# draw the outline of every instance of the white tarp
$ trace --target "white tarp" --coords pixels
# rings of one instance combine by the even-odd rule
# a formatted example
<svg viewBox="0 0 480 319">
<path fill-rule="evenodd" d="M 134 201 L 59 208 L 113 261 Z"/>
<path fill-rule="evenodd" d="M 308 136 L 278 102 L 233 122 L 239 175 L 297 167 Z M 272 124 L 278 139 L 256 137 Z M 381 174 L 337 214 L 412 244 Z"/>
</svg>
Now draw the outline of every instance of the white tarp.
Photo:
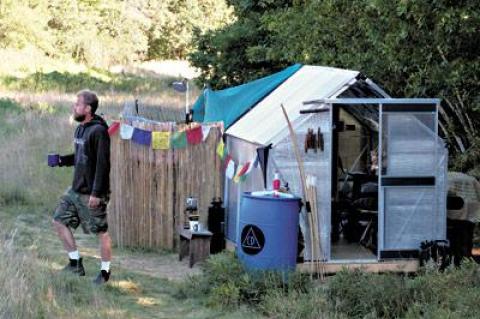
<svg viewBox="0 0 480 319">
<path fill-rule="evenodd" d="M 304 66 L 276 89 L 261 101 L 257 105 L 226 131 L 228 135 L 234 136 L 250 142 L 262 145 L 275 144 L 284 138 L 288 135 L 285 119 L 280 106 L 283 103 L 291 122 L 295 122 L 305 116 L 300 114 L 298 111 L 309 108 L 301 104 L 305 101 L 332 97 L 337 92 L 351 81 L 354 81 L 359 72 L 355 71 L 333 68 L 317 66 Z"/>
</svg>

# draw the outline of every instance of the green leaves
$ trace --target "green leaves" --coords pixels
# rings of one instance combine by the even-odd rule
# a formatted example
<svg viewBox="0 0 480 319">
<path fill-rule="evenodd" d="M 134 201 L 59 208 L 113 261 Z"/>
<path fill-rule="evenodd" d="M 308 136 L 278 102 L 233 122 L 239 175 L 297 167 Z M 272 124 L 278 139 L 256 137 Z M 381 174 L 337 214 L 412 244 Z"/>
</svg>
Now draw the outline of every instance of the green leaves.
<svg viewBox="0 0 480 319">
<path fill-rule="evenodd" d="M 344 1 L 340 0 L 324 1 L 268 1 L 232 0 L 238 19 L 235 23 L 215 32 L 211 32 L 197 38 L 198 51 L 189 56 L 194 65 L 202 69 L 201 81 L 208 82 L 213 88 L 220 88 L 245 82 L 273 72 L 287 65 L 298 63 L 322 65 L 359 70 L 377 82 L 394 97 L 439 97 L 445 99 L 442 105 L 450 118 L 439 118 L 445 128 L 440 131 L 451 142 L 458 137 L 466 147 L 480 148 L 470 137 L 469 131 L 478 135 L 480 124 L 479 102 L 480 46 L 480 8 L 475 0 L 457 2 L 447 0 L 433 1 L 396 1 L 382 0 Z M 451 155 L 461 151 L 460 144 L 454 142 L 449 144 Z M 470 166 L 460 168 L 467 171 L 480 163 L 480 158 L 472 158 Z M 465 121 L 458 114 L 464 113 L 470 117 L 472 125 L 464 125 Z M 456 170 L 455 161 L 450 161 Z"/>
<path fill-rule="evenodd" d="M 47 56 L 61 58 L 73 58 L 77 61 L 96 67 L 107 67 L 117 63 L 126 64 L 147 59 L 184 58 L 192 49 L 193 29 L 199 29 L 201 33 L 219 28 L 232 20 L 232 11 L 223 0 L 166 0 L 134 0 L 130 1 L 108 0 L 95 0 L 63 1 L 59 0 L 7 1 L 0 2 L 0 47 L 15 48 L 21 49 L 29 45 L 41 49 Z"/>
</svg>

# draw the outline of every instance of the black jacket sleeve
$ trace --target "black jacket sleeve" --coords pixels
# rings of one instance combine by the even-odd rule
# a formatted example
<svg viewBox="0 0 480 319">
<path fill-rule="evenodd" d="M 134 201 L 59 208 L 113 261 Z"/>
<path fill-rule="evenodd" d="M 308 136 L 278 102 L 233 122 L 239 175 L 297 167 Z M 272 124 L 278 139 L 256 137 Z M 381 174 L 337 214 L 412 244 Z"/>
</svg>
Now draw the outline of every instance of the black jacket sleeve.
<svg viewBox="0 0 480 319">
<path fill-rule="evenodd" d="M 60 156 L 59 166 L 61 167 L 66 166 L 73 166 L 74 164 L 74 154 L 67 154 L 69 155 Z"/>
<path fill-rule="evenodd" d="M 110 162 L 110 138 L 107 129 L 102 127 L 102 129 L 96 130 L 94 134 L 94 144 L 96 160 L 96 164 L 93 183 L 92 191 L 91 195 L 98 197 L 109 193 L 109 184 Z"/>
</svg>

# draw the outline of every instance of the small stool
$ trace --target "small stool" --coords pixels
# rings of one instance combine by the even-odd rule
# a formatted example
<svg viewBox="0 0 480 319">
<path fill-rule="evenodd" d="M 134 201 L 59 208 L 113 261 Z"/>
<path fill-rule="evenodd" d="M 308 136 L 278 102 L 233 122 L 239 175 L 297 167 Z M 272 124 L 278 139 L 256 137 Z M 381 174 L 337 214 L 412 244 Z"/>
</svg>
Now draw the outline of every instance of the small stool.
<svg viewBox="0 0 480 319">
<path fill-rule="evenodd" d="M 210 256 L 210 243 L 212 235 L 211 231 L 203 231 L 195 232 L 188 229 L 179 229 L 180 243 L 179 258 L 180 262 L 185 256 L 189 255 L 189 267 L 192 268 L 195 263 L 199 261 L 203 261 Z"/>
</svg>

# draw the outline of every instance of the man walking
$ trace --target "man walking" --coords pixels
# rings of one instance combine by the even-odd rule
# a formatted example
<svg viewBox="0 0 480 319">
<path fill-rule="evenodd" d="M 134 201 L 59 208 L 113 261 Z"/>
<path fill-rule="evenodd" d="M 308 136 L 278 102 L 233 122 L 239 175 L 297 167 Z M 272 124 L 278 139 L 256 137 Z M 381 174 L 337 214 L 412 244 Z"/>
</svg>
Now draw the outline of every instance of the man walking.
<svg viewBox="0 0 480 319">
<path fill-rule="evenodd" d="M 73 118 L 80 123 L 76 129 L 74 136 L 74 154 L 59 157 L 58 166 L 74 166 L 74 176 L 72 185 L 62 196 L 53 216 L 53 225 L 69 256 L 69 263 L 64 269 L 83 277 L 85 272 L 71 229 L 76 229 L 80 224 L 85 233 L 93 233 L 98 236 L 100 244 L 101 266 L 100 272 L 94 281 L 97 284 L 102 284 L 108 281 L 110 276 L 111 246 L 111 240 L 108 230 L 106 208 L 108 203 L 110 190 L 109 185 L 110 161 L 110 139 L 108 133 L 108 126 L 102 118 L 95 114 L 98 107 L 98 98 L 95 93 L 87 90 L 78 92 L 76 102 L 73 106 Z"/>
</svg>

